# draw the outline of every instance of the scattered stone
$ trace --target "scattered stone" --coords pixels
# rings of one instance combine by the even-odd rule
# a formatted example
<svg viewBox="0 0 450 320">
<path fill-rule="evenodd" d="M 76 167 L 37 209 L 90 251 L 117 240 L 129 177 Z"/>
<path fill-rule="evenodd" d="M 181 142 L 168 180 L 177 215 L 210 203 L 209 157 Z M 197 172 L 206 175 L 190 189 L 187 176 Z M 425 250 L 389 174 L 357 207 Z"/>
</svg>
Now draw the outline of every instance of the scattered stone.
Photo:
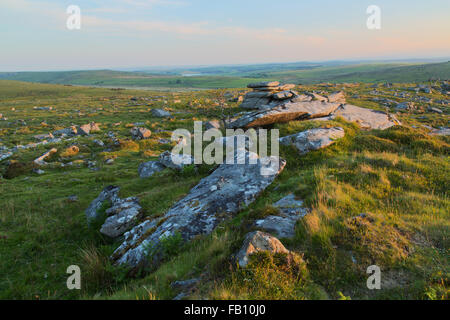
<svg viewBox="0 0 450 320">
<path fill-rule="evenodd" d="M 200 280 L 201 279 L 195 278 L 193 279 L 192 279 L 181 281 L 175 281 L 170 285 L 173 290 L 184 290 L 184 291 L 192 289 Z"/>
<path fill-rule="evenodd" d="M 74 195 L 69 196 L 67 199 L 69 202 L 78 202 L 78 196 Z"/>
<path fill-rule="evenodd" d="M 93 140 L 94 143 L 101 147 L 104 147 L 105 145 L 103 141 L 95 139 L 96 140 Z"/>
<path fill-rule="evenodd" d="M 91 123 L 80 126 L 77 131 L 78 131 L 78 134 L 83 135 L 88 135 L 92 132 L 99 132 L 100 130 L 99 126 L 95 122 L 91 122 Z"/>
<path fill-rule="evenodd" d="M 434 107 L 429 107 L 428 110 L 430 112 L 438 113 L 439 114 L 443 114 L 443 111 L 441 109 Z"/>
<path fill-rule="evenodd" d="M 45 173 L 45 171 L 37 168 L 35 168 L 31 171 L 36 174 L 41 175 Z"/>
<path fill-rule="evenodd" d="M 164 110 L 160 109 L 152 109 L 151 112 L 154 117 L 162 118 L 166 118 L 171 117 L 171 114 L 168 112 Z"/>
<path fill-rule="evenodd" d="M 57 150 L 56 148 L 52 148 L 52 149 L 48 151 L 36 159 L 34 161 L 35 164 L 42 166 L 46 165 L 45 159 L 46 159 L 52 155 L 57 152 Z"/>
<path fill-rule="evenodd" d="M 152 259 L 153 264 L 159 264 L 161 257 L 158 250 L 161 238 L 174 236 L 178 232 L 186 242 L 199 235 L 209 234 L 223 221 L 229 219 L 244 206 L 249 206 L 266 187 L 270 185 L 279 173 L 284 169 L 285 161 L 275 157 L 259 158 L 256 154 L 249 152 L 236 152 L 234 164 L 222 164 L 209 176 L 201 180 L 199 184 L 191 190 L 187 196 L 178 202 L 162 217 L 150 222 L 146 221 L 125 235 L 125 242 L 113 253 L 113 259 L 120 265 L 124 264 L 136 268 L 148 262 L 148 252 L 153 252 Z M 245 164 L 238 164 L 243 157 Z M 149 235 L 147 230 L 153 230 Z M 250 159 L 257 163 L 250 163 Z M 273 163 L 277 164 L 275 169 Z"/>
<path fill-rule="evenodd" d="M 194 159 L 192 156 L 184 154 L 174 154 L 169 151 L 165 151 L 167 152 L 162 153 L 159 158 L 159 163 L 160 163 L 166 167 L 178 170 L 180 170 L 185 166 L 194 164 Z"/>
<path fill-rule="evenodd" d="M 0 153 L 0 161 L 2 161 L 11 157 L 14 154 L 11 152 L 7 152 L 5 153 Z"/>
<path fill-rule="evenodd" d="M 433 129 L 431 133 L 429 133 L 433 135 L 444 136 L 449 136 L 450 134 L 450 128 L 446 127 L 442 127 L 439 129 Z"/>
<path fill-rule="evenodd" d="M 75 126 L 71 126 L 71 127 L 59 130 L 58 130 L 54 132 L 53 133 L 54 136 L 73 136 L 78 134 L 78 131 L 76 127 Z"/>
<path fill-rule="evenodd" d="M 401 102 L 403 103 L 398 103 L 396 107 L 395 108 L 400 111 L 411 111 L 416 109 L 416 108 L 413 102 Z"/>
<path fill-rule="evenodd" d="M 114 159 L 112 158 L 110 158 L 106 160 L 105 163 L 106 165 L 110 165 L 114 164 Z"/>
<path fill-rule="evenodd" d="M 149 162 L 143 163 L 138 167 L 138 171 L 140 178 L 147 178 L 152 176 L 156 173 L 162 171 L 166 168 L 163 164 L 157 161 L 151 161 Z"/>
<path fill-rule="evenodd" d="M 255 231 L 247 235 L 244 241 L 243 245 L 239 251 L 236 256 L 239 266 L 244 268 L 248 265 L 250 256 L 255 253 L 263 251 L 267 251 L 273 254 L 278 253 L 283 253 L 288 254 L 289 252 L 278 239 L 266 233 L 259 231 Z"/>
<path fill-rule="evenodd" d="M 148 138 L 151 136 L 151 132 L 149 129 L 143 128 L 139 128 L 135 127 L 130 130 L 132 137 L 136 140 L 143 140 Z"/>
<path fill-rule="evenodd" d="M 35 134 L 34 139 L 41 141 L 49 139 L 53 139 L 54 138 L 53 134 L 49 133 L 47 134 L 42 134 L 36 135 Z"/>
<path fill-rule="evenodd" d="M 168 139 L 160 139 L 157 141 L 161 144 L 170 144 L 172 141 Z"/>
</svg>

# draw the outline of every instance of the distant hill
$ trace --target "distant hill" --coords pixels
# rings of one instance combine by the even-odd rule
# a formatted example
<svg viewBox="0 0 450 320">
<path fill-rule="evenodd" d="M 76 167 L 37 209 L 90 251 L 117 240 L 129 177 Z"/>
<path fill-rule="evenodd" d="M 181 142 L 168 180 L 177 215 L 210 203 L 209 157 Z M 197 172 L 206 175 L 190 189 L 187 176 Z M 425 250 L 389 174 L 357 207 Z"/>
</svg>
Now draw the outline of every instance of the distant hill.
<svg viewBox="0 0 450 320">
<path fill-rule="evenodd" d="M 346 63 L 337 63 L 324 65 L 302 63 L 212 67 L 168 70 L 150 73 L 144 71 L 132 72 L 105 70 L 82 71 L 40 72 L 14 72 L 0 73 L 0 79 L 53 84 L 83 85 L 88 86 L 146 88 L 202 88 L 206 89 L 225 88 L 237 88 L 244 87 L 250 82 L 265 80 L 280 80 L 286 82 L 309 84 L 324 82 L 396 82 L 400 83 L 425 82 L 431 79 L 450 79 L 450 62 L 420 64 L 404 63 L 397 63 L 345 64 Z"/>
<path fill-rule="evenodd" d="M 419 64 L 368 64 L 345 66 L 319 68 L 311 70 L 280 72 L 269 73 L 267 76 L 299 83 L 338 82 L 336 83 L 349 82 L 395 82 L 399 83 L 418 82 L 424 82 L 433 79 L 450 79 L 450 62 L 445 62 L 441 63 Z"/>
</svg>

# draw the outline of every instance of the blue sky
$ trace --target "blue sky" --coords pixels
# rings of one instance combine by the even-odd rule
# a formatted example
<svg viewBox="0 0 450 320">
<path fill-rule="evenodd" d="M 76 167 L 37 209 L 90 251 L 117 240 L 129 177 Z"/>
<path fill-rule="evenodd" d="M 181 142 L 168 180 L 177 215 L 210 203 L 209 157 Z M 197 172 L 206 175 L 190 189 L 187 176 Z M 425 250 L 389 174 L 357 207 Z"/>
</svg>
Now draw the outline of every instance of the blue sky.
<svg viewBox="0 0 450 320">
<path fill-rule="evenodd" d="M 158 66 L 201 65 L 334 60 L 341 59 L 386 59 L 450 57 L 450 1 L 446 0 L 339 0 L 318 0 L 314 1 L 298 0 L 225 0 L 52 0 L 0 0 L 0 71 L 89 69 Z M 69 30 L 65 27 L 68 16 L 65 9 L 70 5 L 78 5 L 81 10 L 81 30 Z M 368 30 L 366 26 L 367 15 L 366 10 L 369 5 L 378 5 L 381 9 L 381 30 Z"/>
</svg>

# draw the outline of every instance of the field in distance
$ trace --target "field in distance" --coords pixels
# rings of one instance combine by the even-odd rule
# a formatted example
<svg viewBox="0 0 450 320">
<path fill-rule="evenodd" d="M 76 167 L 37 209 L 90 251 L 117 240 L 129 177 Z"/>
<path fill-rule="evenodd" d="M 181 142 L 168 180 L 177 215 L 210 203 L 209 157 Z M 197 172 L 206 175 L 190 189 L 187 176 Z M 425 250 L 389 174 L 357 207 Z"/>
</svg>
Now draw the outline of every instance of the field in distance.
<svg viewBox="0 0 450 320">
<path fill-rule="evenodd" d="M 169 89 L 202 89 L 241 88 L 252 82 L 272 80 L 279 80 L 299 84 L 312 84 L 324 82 L 342 83 L 351 82 L 392 82 L 401 83 L 424 82 L 437 79 L 448 79 L 450 74 L 450 62 L 434 63 L 399 63 L 337 63 L 317 64 L 305 63 L 254 65 L 231 67 L 209 67 L 185 69 L 150 70 L 135 72 L 104 70 L 81 71 L 41 72 L 9 72 L 0 73 L 0 79 L 55 84 L 148 89 L 164 90 Z"/>
</svg>

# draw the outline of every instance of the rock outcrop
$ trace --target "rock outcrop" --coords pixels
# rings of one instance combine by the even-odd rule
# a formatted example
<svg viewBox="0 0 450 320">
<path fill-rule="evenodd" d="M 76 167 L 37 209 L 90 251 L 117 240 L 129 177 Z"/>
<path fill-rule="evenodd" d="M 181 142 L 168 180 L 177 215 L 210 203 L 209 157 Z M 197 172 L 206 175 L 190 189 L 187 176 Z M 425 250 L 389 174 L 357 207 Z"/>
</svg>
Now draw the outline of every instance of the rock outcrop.
<svg viewBox="0 0 450 320">
<path fill-rule="evenodd" d="M 255 90 L 246 94 L 240 107 L 247 109 L 258 109 L 265 106 L 273 107 L 281 103 L 286 100 L 298 95 L 298 93 L 291 90 L 296 86 L 292 84 L 284 85 L 280 85 L 280 83 L 276 81 L 273 82 L 267 82 L 253 83 L 248 85 L 248 88 Z"/>
<path fill-rule="evenodd" d="M 273 182 L 276 177 L 283 169 L 285 165 L 285 161 L 275 157 L 260 158 L 254 153 L 241 151 L 236 153 L 234 164 L 222 164 L 209 176 L 201 180 L 199 184 L 192 189 L 186 197 L 179 201 L 162 217 L 149 221 L 144 222 L 125 234 L 125 241 L 114 253 L 112 257 L 116 264 L 125 265 L 134 268 L 150 263 L 154 265 L 158 264 L 162 257 L 160 239 L 181 234 L 182 240 L 187 241 L 197 236 L 211 233 L 221 222 L 230 218 L 245 206 L 253 202 L 260 193 Z M 243 157 L 246 164 L 238 164 Z"/>
<path fill-rule="evenodd" d="M 294 145 L 298 150 L 300 154 L 305 154 L 311 151 L 318 150 L 329 146 L 335 143 L 337 139 L 343 138 L 345 134 L 344 128 L 336 127 L 334 128 L 323 128 L 313 129 L 298 133 L 293 135 L 280 138 L 280 143 L 283 145 Z"/>
<path fill-rule="evenodd" d="M 255 221 L 255 226 L 259 229 L 263 230 L 267 232 L 275 235 L 280 238 L 293 238 L 295 234 L 295 226 L 298 220 L 308 214 L 309 210 L 303 206 L 303 201 L 295 199 L 295 195 L 291 194 L 274 204 L 274 207 L 280 209 L 280 214 L 277 216 L 269 216 L 263 219 Z"/>
<path fill-rule="evenodd" d="M 103 224 L 100 230 L 101 233 L 111 238 L 115 238 L 120 236 L 133 227 L 137 225 L 139 220 L 142 216 L 142 209 L 139 203 L 137 198 L 132 197 L 125 199 L 116 198 L 111 208 L 107 209 L 105 213 L 108 217 Z"/>
<path fill-rule="evenodd" d="M 247 235 L 241 248 L 236 255 L 237 261 L 240 267 L 245 267 L 248 265 L 250 256 L 253 254 L 263 251 L 269 252 L 273 254 L 278 253 L 283 253 L 288 254 L 289 252 L 278 239 L 274 237 L 269 234 L 259 231 L 255 231 Z"/>
<path fill-rule="evenodd" d="M 117 238 L 138 224 L 138 220 L 142 218 L 142 209 L 137 198 L 133 197 L 121 199 L 118 195 L 120 188 L 115 186 L 108 186 L 101 192 L 97 198 L 93 200 L 85 212 L 87 219 L 88 225 L 92 227 L 97 223 L 101 222 L 102 224 L 100 232 L 105 235 L 112 238 Z M 108 208 L 102 212 L 104 210 L 100 210 L 105 206 L 105 202 Z"/>
<path fill-rule="evenodd" d="M 336 111 L 341 104 L 339 103 L 332 103 L 317 101 L 311 101 L 309 102 L 290 102 L 281 104 L 273 108 L 269 109 L 252 112 L 246 114 L 234 121 L 228 124 L 227 127 L 231 129 L 242 128 L 248 128 L 268 125 L 276 123 L 281 123 L 299 119 L 309 119 L 323 117 L 327 116 Z"/>
</svg>

